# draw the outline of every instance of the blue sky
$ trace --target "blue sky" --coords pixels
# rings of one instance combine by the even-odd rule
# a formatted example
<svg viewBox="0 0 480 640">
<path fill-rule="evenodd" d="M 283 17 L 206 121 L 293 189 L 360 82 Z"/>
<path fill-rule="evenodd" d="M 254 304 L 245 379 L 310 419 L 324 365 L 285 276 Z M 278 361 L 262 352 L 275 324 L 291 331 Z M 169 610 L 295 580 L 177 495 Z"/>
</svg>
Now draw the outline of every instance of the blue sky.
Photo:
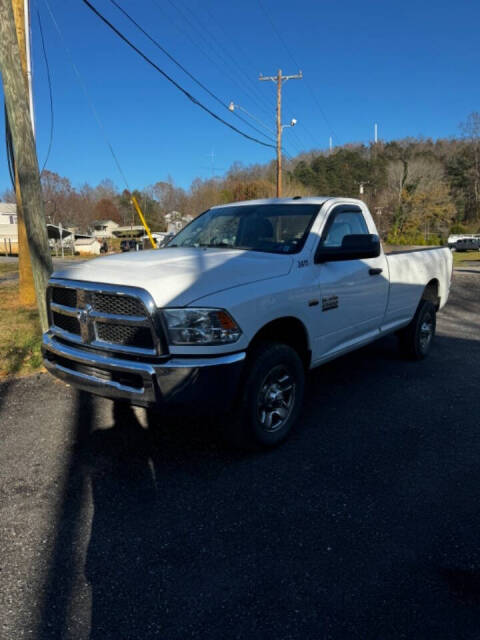
<svg viewBox="0 0 480 640">
<path fill-rule="evenodd" d="M 284 87 L 283 122 L 298 118 L 297 128 L 285 130 L 284 143 L 289 155 L 313 148 L 327 148 L 330 134 L 336 144 L 372 140 L 374 121 L 379 123 L 379 136 L 386 140 L 407 136 L 446 137 L 458 134 L 458 125 L 471 111 L 480 110 L 480 83 L 476 82 L 480 63 L 480 41 L 477 33 L 480 16 L 480 4 L 472 0 L 403 1 L 343 0 L 247 0 L 228 2 L 216 0 L 117 0 L 129 13 L 193 74 L 225 102 L 234 101 L 274 128 L 275 121 L 275 84 L 258 81 L 258 74 L 274 75 L 278 68 L 290 74 L 302 69 L 305 80 L 287 82 Z M 177 185 L 187 187 L 194 178 L 211 176 L 211 154 L 213 150 L 215 174 L 219 175 L 236 161 L 248 164 L 269 161 L 275 152 L 239 137 L 192 104 L 105 27 L 80 0 L 48 0 L 132 189 L 140 188 L 171 176 Z M 70 178 L 74 185 L 111 178 L 120 188 L 124 186 L 43 1 L 32 0 L 32 15 L 35 100 L 39 162 L 43 164 L 48 143 L 50 122 L 48 91 L 36 13 L 40 9 L 52 75 L 55 117 L 54 143 L 47 168 Z M 208 96 L 130 24 L 108 0 L 90 1 L 176 80 L 218 114 L 252 135 L 257 135 Z M 0 189 L 10 186 L 4 151 L 0 165 Z M 287 44 L 287 49 L 274 31 L 261 5 Z"/>
</svg>

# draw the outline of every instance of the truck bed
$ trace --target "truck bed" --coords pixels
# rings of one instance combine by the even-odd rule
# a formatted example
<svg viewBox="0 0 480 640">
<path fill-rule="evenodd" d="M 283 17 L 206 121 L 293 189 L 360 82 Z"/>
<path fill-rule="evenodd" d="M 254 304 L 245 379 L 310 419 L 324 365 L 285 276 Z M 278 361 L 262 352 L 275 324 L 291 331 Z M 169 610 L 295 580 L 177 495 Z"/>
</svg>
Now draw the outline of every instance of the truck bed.
<svg viewBox="0 0 480 640">
<path fill-rule="evenodd" d="M 443 249 L 446 247 L 440 246 L 435 245 L 433 246 L 406 246 L 401 248 L 396 246 L 392 247 L 384 247 L 384 251 L 385 255 L 395 255 L 405 253 L 412 253 L 425 251 L 429 251 L 435 249 Z"/>
<path fill-rule="evenodd" d="M 450 249 L 446 247 L 422 248 L 409 250 L 386 252 L 390 283 L 390 291 L 385 320 L 385 326 L 396 320 L 406 320 L 411 319 L 426 286 L 431 283 L 439 309 L 444 306 L 448 297 L 453 261 Z"/>
</svg>

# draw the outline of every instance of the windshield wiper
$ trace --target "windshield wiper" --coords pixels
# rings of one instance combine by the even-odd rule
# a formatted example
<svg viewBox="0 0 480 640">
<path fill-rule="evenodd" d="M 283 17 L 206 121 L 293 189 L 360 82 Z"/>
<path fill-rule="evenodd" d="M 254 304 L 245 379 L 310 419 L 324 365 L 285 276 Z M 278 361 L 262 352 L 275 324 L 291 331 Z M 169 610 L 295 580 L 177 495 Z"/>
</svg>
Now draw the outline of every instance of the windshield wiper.
<svg viewBox="0 0 480 640">
<path fill-rule="evenodd" d="M 181 247 L 184 248 L 223 248 L 238 249 L 238 247 L 235 247 L 227 243 L 197 243 L 193 244 L 170 244 L 163 248 Z"/>
<path fill-rule="evenodd" d="M 201 243 L 197 246 L 204 248 L 237 248 L 230 245 L 231 244 L 220 242 L 222 243 Z"/>
</svg>

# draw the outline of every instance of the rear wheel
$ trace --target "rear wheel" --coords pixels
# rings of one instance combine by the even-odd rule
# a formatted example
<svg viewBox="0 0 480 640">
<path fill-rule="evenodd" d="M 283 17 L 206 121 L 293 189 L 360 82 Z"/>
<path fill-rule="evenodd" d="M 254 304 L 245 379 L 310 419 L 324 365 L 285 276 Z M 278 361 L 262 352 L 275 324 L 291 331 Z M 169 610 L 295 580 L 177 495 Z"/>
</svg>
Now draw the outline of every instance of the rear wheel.
<svg viewBox="0 0 480 640">
<path fill-rule="evenodd" d="M 436 324 L 436 309 L 434 304 L 427 300 L 422 300 L 410 324 L 399 332 L 400 348 L 405 355 L 411 359 L 418 360 L 425 358 L 428 354 L 435 334 Z"/>
<path fill-rule="evenodd" d="M 249 356 L 243 386 L 243 393 L 230 417 L 229 438 L 238 446 L 255 446 L 272 447 L 284 440 L 299 417 L 303 400 L 305 377 L 303 364 L 297 352 L 289 346 L 284 344 L 267 342 L 259 345 Z"/>
</svg>

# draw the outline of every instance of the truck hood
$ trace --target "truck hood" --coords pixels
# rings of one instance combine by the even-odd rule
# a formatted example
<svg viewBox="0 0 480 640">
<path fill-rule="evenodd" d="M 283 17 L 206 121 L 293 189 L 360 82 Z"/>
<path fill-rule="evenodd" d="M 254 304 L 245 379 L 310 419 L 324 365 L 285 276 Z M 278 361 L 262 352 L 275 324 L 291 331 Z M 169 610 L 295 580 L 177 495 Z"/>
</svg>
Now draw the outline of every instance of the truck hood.
<svg viewBox="0 0 480 640">
<path fill-rule="evenodd" d="M 248 251 L 202 248 L 180 248 L 180 247 L 118 254 L 95 259 L 68 267 L 55 272 L 53 277 L 84 281 L 140 287 L 147 290 L 152 296 L 158 307 L 175 306 L 186 306 L 203 297 L 227 289 L 288 274 L 294 261 L 290 256 Z"/>
</svg>

